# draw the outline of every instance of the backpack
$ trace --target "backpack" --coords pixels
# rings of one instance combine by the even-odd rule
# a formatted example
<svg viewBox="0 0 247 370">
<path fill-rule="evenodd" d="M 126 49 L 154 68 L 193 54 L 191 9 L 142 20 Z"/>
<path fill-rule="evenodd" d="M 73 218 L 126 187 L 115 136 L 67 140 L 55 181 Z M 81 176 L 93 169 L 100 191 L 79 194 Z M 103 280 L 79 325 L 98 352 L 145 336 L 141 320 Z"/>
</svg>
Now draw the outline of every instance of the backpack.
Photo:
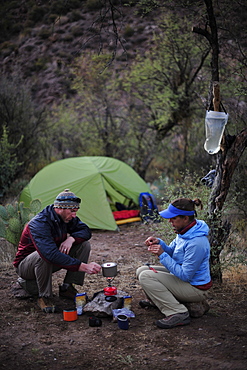
<svg viewBox="0 0 247 370">
<path fill-rule="evenodd" d="M 155 198 L 153 195 L 147 192 L 142 192 L 144 193 L 140 193 L 139 197 L 140 215 L 143 221 L 145 222 L 149 222 L 151 221 L 156 222 L 160 222 L 160 218 Z"/>
</svg>

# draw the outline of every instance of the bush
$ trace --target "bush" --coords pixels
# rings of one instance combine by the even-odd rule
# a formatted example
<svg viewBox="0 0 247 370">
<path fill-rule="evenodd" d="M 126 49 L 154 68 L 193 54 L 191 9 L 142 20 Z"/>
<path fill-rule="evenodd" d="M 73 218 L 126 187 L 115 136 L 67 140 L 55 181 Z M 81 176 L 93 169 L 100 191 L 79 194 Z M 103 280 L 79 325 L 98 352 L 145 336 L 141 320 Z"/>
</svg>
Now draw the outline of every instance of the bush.
<svg viewBox="0 0 247 370">
<path fill-rule="evenodd" d="M 99 0 L 87 0 L 86 3 L 86 8 L 89 10 L 98 10 L 102 8 L 102 2 Z"/>
<path fill-rule="evenodd" d="M 26 223 L 36 214 L 37 214 L 41 207 L 41 202 L 37 198 L 30 203 L 30 207 L 24 207 L 24 202 L 19 202 L 21 203 L 16 202 L 12 205 L 13 204 L 7 204 L 6 207 L 0 205 L 0 237 L 5 238 L 9 242 L 16 246 L 17 246 L 21 236 L 22 231 Z"/>
<path fill-rule="evenodd" d="M 0 141 L 0 198 L 4 196 L 10 186 L 13 179 L 14 179 L 17 172 L 18 168 L 21 163 L 18 163 L 16 156 L 14 152 L 14 151 L 16 147 L 15 145 L 9 143 L 8 138 L 8 132 L 5 126 L 3 126 L 3 132 L 2 137 Z"/>
<path fill-rule="evenodd" d="M 71 22 L 79 21 L 80 20 L 84 18 L 84 17 L 80 11 L 78 10 L 73 10 L 72 12 L 68 14 L 68 16 Z"/>
<path fill-rule="evenodd" d="M 44 21 L 45 23 L 49 24 L 53 24 L 59 16 L 57 15 L 59 14 L 47 14 L 46 16 L 45 14 Z"/>
<path fill-rule="evenodd" d="M 17 47 L 17 45 L 9 41 L 6 41 L 1 44 L 0 45 L 0 50 L 8 49 L 12 51 L 16 49 Z"/>
<path fill-rule="evenodd" d="M 45 149 L 41 144 L 42 137 L 46 134 L 46 128 L 45 112 L 44 107 L 36 106 L 32 100 L 30 87 L 22 80 L 17 77 L 12 79 L 2 76 L 0 79 L 0 114 L 1 118 L 0 125 L 0 138 L 3 133 L 4 127 L 6 127 L 8 136 L 8 143 L 12 144 L 18 165 L 16 169 L 16 178 L 23 175 L 31 162 L 36 163 L 44 154 L 44 150 L 48 150 L 47 143 Z M 10 166 L 14 163 L 10 162 Z"/>
<path fill-rule="evenodd" d="M 48 61 L 47 58 L 43 57 L 42 57 L 40 58 L 39 58 L 35 61 L 30 69 L 32 70 L 30 71 L 39 71 L 44 70 L 48 67 L 46 65 Z"/>
<path fill-rule="evenodd" d="M 198 218 L 207 222 L 208 218 L 207 209 L 208 211 L 208 202 L 210 191 L 210 189 L 200 183 L 197 174 L 187 172 L 185 173 L 181 173 L 181 180 L 177 181 L 173 184 L 169 184 L 168 180 L 164 178 L 160 177 L 159 191 L 159 195 L 157 195 L 158 201 L 161 205 L 161 209 L 167 208 L 170 203 L 177 198 L 184 197 L 193 199 L 200 198 L 203 204 L 203 210 L 197 209 Z M 170 243 L 174 238 L 174 233 L 167 221 L 159 224 L 152 225 L 152 229 L 153 228 L 160 233 L 165 236 L 165 242 Z"/>
<path fill-rule="evenodd" d="M 53 1 L 50 8 L 52 13 L 55 13 L 61 15 L 65 15 L 69 12 L 70 8 L 70 1 L 58 0 L 54 1 Z"/>
<path fill-rule="evenodd" d="M 52 32 L 53 31 L 49 28 L 43 28 L 39 31 L 38 36 L 42 39 L 46 39 L 51 36 Z"/>
<path fill-rule="evenodd" d="M 69 42 L 73 41 L 74 38 L 72 34 L 68 33 L 67 33 L 63 35 L 62 40 L 65 42 Z"/>
<path fill-rule="evenodd" d="M 43 7 L 37 6 L 36 5 L 32 7 L 29 13 L 29 20 L 30 20 L 36 23 L 37 22 L 42 21 L 43 17 L 45 13 L 45 9 Z"/>
<path fill-rule="evenodd" d="M 129 37 L 133 36 L 133 35 L 135 32 L 135 30 L 129 25 L 128 24 L 125 28 L 124 33 L 124 37 Z"/>
<path fill-rule="evenodd" d="M 79 26 L 76 26 L 72 27 L 70 31 L 71 31 L 72 35 L 75 37 L 82 36 L 84 32 L 83 28 Z"/>
</svg>

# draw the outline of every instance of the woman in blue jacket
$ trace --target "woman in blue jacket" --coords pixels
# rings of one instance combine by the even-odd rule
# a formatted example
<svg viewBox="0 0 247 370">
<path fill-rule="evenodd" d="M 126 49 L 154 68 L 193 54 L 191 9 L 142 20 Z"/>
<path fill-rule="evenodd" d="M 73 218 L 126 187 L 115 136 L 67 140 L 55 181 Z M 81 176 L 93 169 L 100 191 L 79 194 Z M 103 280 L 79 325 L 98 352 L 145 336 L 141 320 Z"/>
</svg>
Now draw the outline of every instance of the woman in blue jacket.
<svg viewBox="0 0 247 370">
<path fill-rule="evenodd" d="M 141 307 L 145 307 L 156 306 L 166 317 L 156 321 L 156 325 L 161 328 L 171 328 L 176 326 L 185 325 L 190 323 L 190 318 L 188 310 L 183 303 L 192 303 L 206 301 L 205 293 L 212 285 L 209 262 L 210 254 L 210 247 L 208 239 L 209 228 L 204 221 L 195 219 L 196 215 L 195 206 L 200 206 L 202 210 L 202 203 L 200 199 L 193 200 L 186 198 L 179 198 L 172 202 L 167 209 L 159 213 L 161 217 L 168 219 L 177 235 L 175 239 L 168 246 L 162 239 L 151 236 L 144 242 L 148 247 L 148 251 L 158 256 L 162 266 L 155 266 L 151 269 L 147 266 L 143 266 L 137 269 L 137 278 L 150 301 L 140 301 Z"/>
</svg>

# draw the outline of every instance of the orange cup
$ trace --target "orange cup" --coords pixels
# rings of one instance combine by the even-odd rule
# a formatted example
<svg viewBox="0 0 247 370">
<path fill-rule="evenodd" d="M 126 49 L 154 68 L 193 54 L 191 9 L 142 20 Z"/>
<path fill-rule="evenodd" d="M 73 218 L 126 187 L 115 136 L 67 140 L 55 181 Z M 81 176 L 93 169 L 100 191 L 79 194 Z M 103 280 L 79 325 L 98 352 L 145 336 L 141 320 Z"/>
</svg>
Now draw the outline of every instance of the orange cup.
<svg viewBox="0 0 247 370">
<path fill-rule="evenodd" d="M 78 316 L 77 315 L 77 310 L 73 310 L 75 309 L 71 310 L 63 310 L 63 317 L 64 321 L 73 321 L 77 320 Z"/>
</svg>

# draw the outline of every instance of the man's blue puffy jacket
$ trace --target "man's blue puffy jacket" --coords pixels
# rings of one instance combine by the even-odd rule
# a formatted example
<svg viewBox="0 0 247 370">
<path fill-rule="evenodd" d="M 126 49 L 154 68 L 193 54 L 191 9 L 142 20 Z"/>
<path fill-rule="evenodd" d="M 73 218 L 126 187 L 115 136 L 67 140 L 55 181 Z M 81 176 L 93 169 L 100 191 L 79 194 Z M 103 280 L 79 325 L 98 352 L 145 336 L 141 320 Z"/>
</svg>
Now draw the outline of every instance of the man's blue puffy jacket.
<svg viewBox="0 0 247 370">
<path fill-rule="evenodd" d="M 37 251 L 44 260 L 59 267 L 72 271 L 78 271 L 81 262 L 77 259 L 63 253 L 59 251 L 60 244 L 67 238 L 68 234 L 72 236 L 75 240 L 73 246 L 88 240 L 91 238 L 91 232 L 88 226 L 77 217 L 73 218 L 69 223 L 65 223 L 54 210 L 53 205 L 49 205 L 32 219 L 25 227 L 22 233 L 19 244 L 18 250 L 13 264 L 16 268 L 24 258 L 32 252 Z"/>
</svg>

